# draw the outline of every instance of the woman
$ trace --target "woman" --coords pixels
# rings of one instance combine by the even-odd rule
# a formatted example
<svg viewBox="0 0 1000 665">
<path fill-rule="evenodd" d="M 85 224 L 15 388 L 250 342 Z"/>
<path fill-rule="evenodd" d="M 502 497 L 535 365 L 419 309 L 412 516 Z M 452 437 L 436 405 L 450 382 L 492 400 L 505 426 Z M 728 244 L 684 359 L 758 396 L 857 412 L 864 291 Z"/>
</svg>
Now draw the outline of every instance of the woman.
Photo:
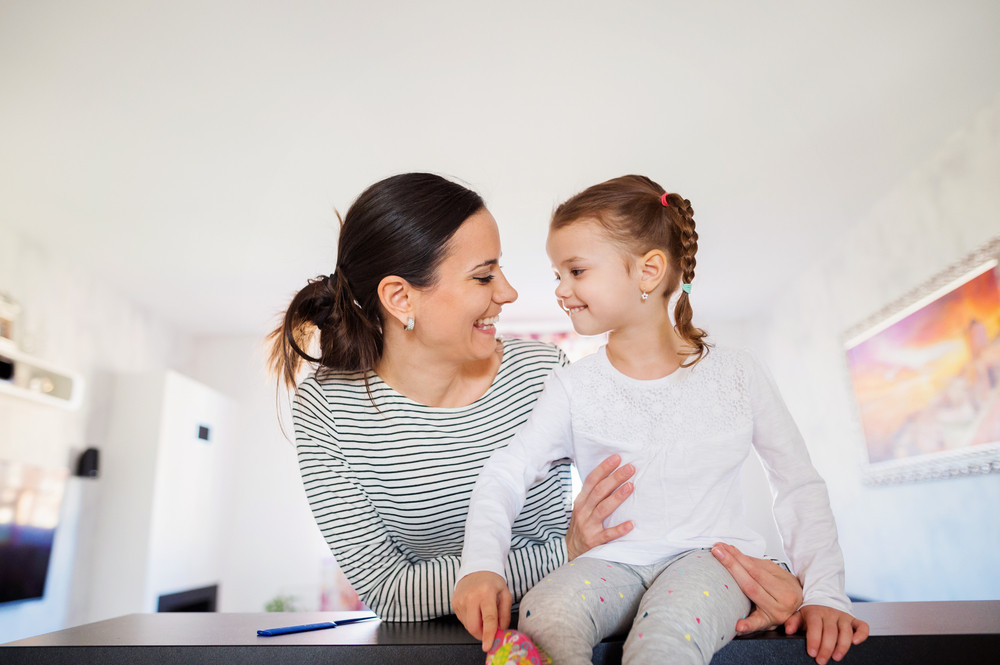
<svg viewBox="0 0 1000 665">
<path fill-rule="evenodd" d="M 450 600 L 460 561 L 464 523 L 472 488 L 483 464 L 523 424 L 551 369 L 568 361 L 559 349 L 536 341 L 495 339 L 495 325 L 503 306 L 518 297 L 499 267 L 500 243 L 496 222 L 476 193 L 438 176 L 411 172 L 372 184 L 352 205 L 342 222 L 335 273 L 312 281 L 294 297 L 279 328 L 272 333 L 272 369 L 294 388 L 304 360 L 319 364 L 315 373 L 298 385 L 293 413 L 300 470 L 314 517 L 344 573 L 366 604 L 384 620 L 419 621 L 453 613 Z M 630 523 L 604 530 L 601 522 L 630 494 L 633 469 L 613 456 L 589 475 L 571 511 L 569 464 L 557 464 L 529 493 L 513 529 L 513 546 L 506 562 L 515 601 L 546 573 L 590 548 L 625 534 Z M 786 622 L 794 629 L 802 591 L 794 577 L 771 562 L 745 557 L 733 548 L 719 546 L 717 554 L 758 609 L 735 628 L 745 633 Z M 509 618 L 503 611 L 497 621 L 505 627 Z"/>
</svg>

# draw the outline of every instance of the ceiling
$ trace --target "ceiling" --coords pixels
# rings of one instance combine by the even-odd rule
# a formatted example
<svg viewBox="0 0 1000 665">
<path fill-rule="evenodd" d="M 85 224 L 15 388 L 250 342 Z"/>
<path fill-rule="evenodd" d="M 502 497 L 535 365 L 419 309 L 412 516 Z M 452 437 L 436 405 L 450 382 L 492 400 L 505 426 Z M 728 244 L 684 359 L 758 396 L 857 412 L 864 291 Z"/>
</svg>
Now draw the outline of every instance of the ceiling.
<svg viewBox="0 0 1000 665">
<path fill-rule="evenodd" d="M 367 184 L 400 171 L 427 170 L 460 179 L 482 193 L 501 226 L 505 269 L 522 296 L 504 311 L 507 321 L 559 321 L 544 244 L 547 217 L 556 203 L 591 183 L 628 172 L 643 173 L 692 200 L 701 239 L 694 295 L 695 312 L 713 320 L 742 319 L 761 305 L 768 287 L 804 268 L 887 192 L 1000 93 L 1000 2 L 919 0 L 706 2 L 490 2 L 178 1 L 90 0 L 86 3 L 0 0 L 0 223 L 103 280 L 186 334 L 262 334 L 305 279 L 334 269 L 337 216 Z"/>
</svg>

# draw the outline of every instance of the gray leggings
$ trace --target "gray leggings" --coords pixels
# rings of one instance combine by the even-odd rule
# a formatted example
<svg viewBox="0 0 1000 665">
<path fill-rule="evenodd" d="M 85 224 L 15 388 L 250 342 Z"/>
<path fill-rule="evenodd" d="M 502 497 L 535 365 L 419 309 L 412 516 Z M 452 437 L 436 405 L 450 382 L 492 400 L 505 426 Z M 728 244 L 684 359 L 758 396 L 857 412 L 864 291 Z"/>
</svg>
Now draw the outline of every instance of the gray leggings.
<svg viewBox="0 0 1000 665">
<path fill-rule="evenodd" d="M 525 633 L 559 665 L 591 663 L 592 648 L 605 637 L 628 632 L 623 655 L 623 663 L 708 664 L 714 654 L 735 636 L 735 623 L 749 613 L 750 603 L 728 572 L 717 562 L 708 549 L 690 551 L 654 565 L 632 566 L 583 556 L 560 567 L 529 591 L 520 603 L 518 629 Z"/>
</svg>

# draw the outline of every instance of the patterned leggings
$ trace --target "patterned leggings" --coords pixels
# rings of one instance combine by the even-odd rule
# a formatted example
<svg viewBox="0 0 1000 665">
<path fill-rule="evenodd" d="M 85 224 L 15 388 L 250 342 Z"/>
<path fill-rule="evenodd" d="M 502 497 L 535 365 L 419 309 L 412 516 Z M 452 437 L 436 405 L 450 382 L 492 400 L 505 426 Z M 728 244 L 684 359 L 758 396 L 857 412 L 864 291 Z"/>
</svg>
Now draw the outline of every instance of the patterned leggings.
<svg viewBox="0 0 1000 665">
<path fill-rule="evenodd" d="M 717 562 L 708 549 L 690 551 L 654 565 L 632 566 L 583 556 L 560 567 L 527 593 L 520 604 L 518 628 L 553 658 L 554 665 L 591 664 L 592 648 L 607 636 L 628 632 L 622 662 L 632 665 L 646 663 L 707 664 L 715 653 L 733 638 L 736 622 L 748 614 L 751 604 L 728 572 Z"/>
</svg>

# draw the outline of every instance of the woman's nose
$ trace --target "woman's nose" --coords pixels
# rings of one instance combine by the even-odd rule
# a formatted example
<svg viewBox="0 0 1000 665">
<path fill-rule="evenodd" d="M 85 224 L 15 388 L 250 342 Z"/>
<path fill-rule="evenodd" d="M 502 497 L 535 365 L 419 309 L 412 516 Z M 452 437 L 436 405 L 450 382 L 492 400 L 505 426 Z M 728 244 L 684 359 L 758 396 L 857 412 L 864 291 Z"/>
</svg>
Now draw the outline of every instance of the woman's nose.
<svg viewBox="0 0 1000 665">
<path fill-rule="evenodd" d="M 499 270 L 496 288 L 494 295 L 494 299 L 499 305 L 508 304 L 515 301 L 518 297 L 518 293 L 508 281 L 502 270 Z"/>
</svg>

